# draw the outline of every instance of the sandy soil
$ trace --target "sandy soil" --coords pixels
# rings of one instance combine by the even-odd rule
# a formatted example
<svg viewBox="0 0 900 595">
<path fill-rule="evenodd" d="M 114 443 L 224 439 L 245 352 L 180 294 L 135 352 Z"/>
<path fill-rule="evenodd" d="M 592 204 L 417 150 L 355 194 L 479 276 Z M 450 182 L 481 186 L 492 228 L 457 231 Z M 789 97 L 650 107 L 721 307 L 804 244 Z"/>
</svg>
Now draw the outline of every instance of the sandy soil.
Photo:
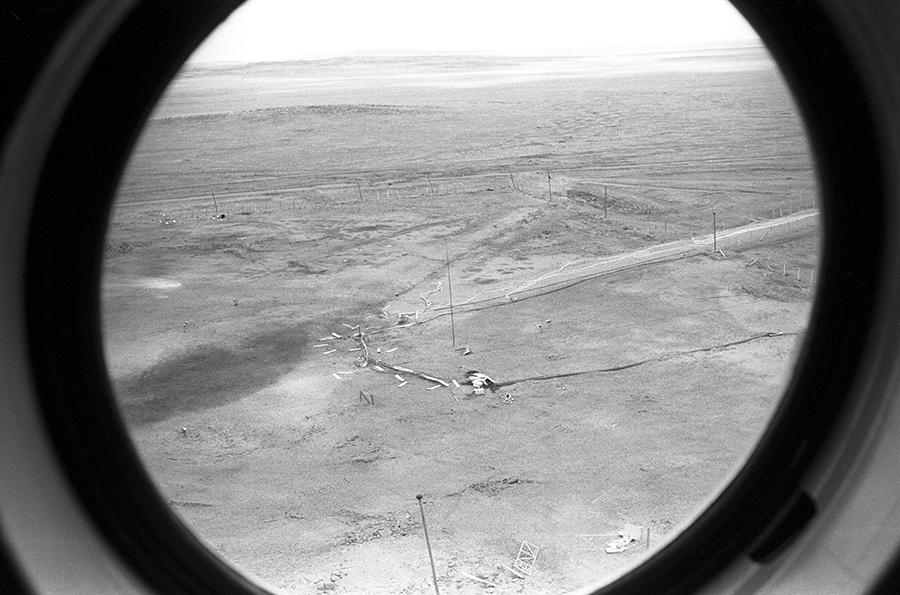
<svg viewBox="0 0 900 595">
<path fill-rule="evenodd" d="M 788 215 L 811 201 L 812 176 L 801 127 L 786 128 L 789 101 L 778 95 L 774 116 L 763 108 L 772 82 L 761 73 L 710 76 L 717 84 L 704 118 L 672 110 L 701 100 L 697 73 L 687 73 L 662 97 L 658 79 L 622 79 L 576 95 L 529 86 L 538 120 L 474 111 L 485 95 L 421 95 L 390 110 L 303 106 L 159 120 L 150 125 L 131 165 L 110 228 L 104 265 L 103 302 L 107 361 L 125 419 L 162 496 L 207 545 L 241 570 L 290 593 L 429 593 L 433 587 L 416 494 L 422 494 L 441 592 L 559 593 L 611 577 L 651 554 L 711 498 L 752 449 L 781 395 L 813 298 L 818 245 L 816 218 L 808 213 L 724 239 L 717 253 L 705 242 L 711 205 L 727 229 Z M 604 151 L 581 152 L 604 126 L 624 140 L 615 163 L 604 170 L 590 169 Z M 291 178 L 292 157 L 276 146 L 292 135 L 320 134 L 318 145 L 305 144 L 310 170 Z M 540 548 L 533 573 L 525 579 L 508 572 L 524 540 Z M 602 550 L 629 523 L 650 531 L 624 553 L 608 554 Z M 477 396 L 464 383 L 466 370 L 480 370 L 504 386 Z M 448 386 L 371 362 L 362 367 L 359 331 L 372 359 L 443 380 Z M 553 197 L 542 194 L 547 164 L 578 166 L 553 177 Z M 413 147 L 394 139 L 398 154 L 372 142 L 397 127 Z M 191 112 L 199 92 L 193 87 L 167 104 Z M 427 180 L 425 166 L 437 153 L 449 169 Z M 605 98 L 617 108 L 586 113 L 579 107 Z M 422 158 L 415 143 L 441 148 Z M 632 106 L 651 120 L 630 121 Z M 455 127 L 480 133 L 447 136 Z"/>
<path fill-rule="evenodd" d="M 709 253 L 648 264 L 546 290 L 539 283 L 521 297 L 456 307 L 453 323 L 457 347 L 469 346 L 469 356 L 452 345 L 442 233 L 456 231 L 453 246 L 480 246 L 450 254 L 454 301 L 538 278 L 578 255 L 564 252 L 511 257 L 506 249 L 510 235 L 534 235 L 525 220 L 546 223 L 542 215 L 568 209 L 557 233 L 573 234 L 564 222 L 576 217 L 578 206 L 523 203 L 518 212 L 466 218 L 466 211 L 484 197 L 470 196 L 426 226 L 414 213 L 383 223 L 379 209 L 363 215 L 351 204 L 315 222 L 279 215 L 147 225 L 147 213 L 135 209 L 117 222 L 106 262 L 106 336 L 110 368 L 136 441 L 163 493 L 194 530 L 227 559 L 265 581 L 293 592 L 309 592 L 332 578 L 341 592 L 426 592 L 431 582 L 415 494 L 423 493 L 441 588 L 466 592 L 482 588 L 464 572 L 498 583 L 497 592 L 562 592 L 605 577 L 647 554 L 644 543 L 616 556 L 597 550 L 628 523 L 650 528 L 650 550 L 695 513 L 749 451 L 777 401 L 796 341 L 791 334 L 687 355 L 767 332 L 802 333 L 809 305 L 809 283 L 763 266 L 780 255 L 798 259 L 815 247 L 814 227 L 754 243 L 724 259 Z M 461 381 L 474 368 L 502 383 L 537 376 L 616 367 L 653 358 L 660 359 L 626 370 L 512 384 L 478 397 Z M 449 389 L 408 374 L 402 387 L 392 371 L 358 367 L 359 344 L 349 327 L 360 324 L 373 357 L 451 382 Z M 499 565 L 512 564 L 523 539 L 540 547 L 538 568 L 528 580 L 517 579 Z M 418 304 L 420 322 L 409 327 L 398 316 Z M 374 406 L 359 400 L 360 390 L 374 396 Z"/>
</svg>

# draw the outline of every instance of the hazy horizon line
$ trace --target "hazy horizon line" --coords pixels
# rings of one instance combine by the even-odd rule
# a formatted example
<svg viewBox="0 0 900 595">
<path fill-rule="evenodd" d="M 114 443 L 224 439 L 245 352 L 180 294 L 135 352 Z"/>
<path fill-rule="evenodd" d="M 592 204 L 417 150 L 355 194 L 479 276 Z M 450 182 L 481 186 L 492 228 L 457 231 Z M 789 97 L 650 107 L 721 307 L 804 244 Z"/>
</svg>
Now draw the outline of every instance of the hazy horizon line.
<svg viewBox="0 0 900 595">
<path fill-rule="evenodd" d="M 627 43 L 552 49 L 530 50 L 523 49 L 506 51 L 485 49 L 480 50 L 468 49 L 447 49 L 441 50 L 388 48 L 309 53 L 290 57 L 248 60 L 196 60 L 188 59 L 185 65 L 248 64 L 282 63 L 289 62 L 309 62 L 342 58 L 462 57 L 509 58 L 557 58 L 612 57 L 633 54 L 653 53 L 667 51 L 686 51 L 708 49 L 727 49 L 766 48 L 765 44 L 758 38 L 749 37 L 730 40 L 702 41 L 689 42 L 677 41 L 650 43 Z"/>
</svg>

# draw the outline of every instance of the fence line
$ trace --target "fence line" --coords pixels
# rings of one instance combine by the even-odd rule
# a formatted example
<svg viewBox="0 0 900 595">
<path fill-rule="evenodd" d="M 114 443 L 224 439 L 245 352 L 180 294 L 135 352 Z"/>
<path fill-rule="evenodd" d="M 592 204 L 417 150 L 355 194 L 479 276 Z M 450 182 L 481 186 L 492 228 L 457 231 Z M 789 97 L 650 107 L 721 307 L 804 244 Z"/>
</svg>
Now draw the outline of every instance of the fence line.
<svg viewBox="0 0 900 595">
<path fill-rule="evenodd" d="M 596 192 L 568 188 L 550 171 L 515 171 L 505 167 L 496 172 L 480 172 L 447 176 L 423 173 L 401 181 L 364 182 L 358 179 L 288 188 L 242 192 L 235 190 L 215 192 L 217 206 L 211 198 L 212 190 L 185 197 L 120 203 L 122 207 L 158 206 L 159 222 L 203 219 L 217 215 L 219 210 L 229 215 L 300 211 L 306 208 L 320 208 L 322 203 L 334 206 L 371 203 L 401 203 L 407 200 L 422 200 L 434 197 L 491 192 L 525 195 L 542 200 L 582 200 L 596 207 L 605 224 L 636 232 L 650 239 L 664 242 L 701 237 L 712 233 L 711 213 L 699 213 L 694 224 L 669 222 L 649 208 L 634 205 L 643 199 L 633 196 L 641 184 L 595 181 L 579 182 L 578 186 L 594 188 Z M 797 199 L 793 205 L 761 213 L 756 220 L 785 217 L 802 210 L 816 209 L 814 203 Z M 813 224 L 809 221 L 788 220 L 784 223 L 766 232 L 775 234 Z M 725 237 L 715 243 L 725 246 L 741 245 L 748 240 L 740 235 L 732 239 Z M 582 170 L 591 171 L 595 168 L 565 169 L 562 175 L 569 176 Z M 719 221 L 716 232 L 726 232 L 729 228 Z M 692 189 L 672 185 L 671 190 L 682 192 Z M 648 183 L 645 188 L 664 189 L 661 185 Z M 708 191 L 722 193 L 729 191 L 716 188 Z M 622 200 L 631 203 L 623 210 Z M 179 207 L 169 206 L 178 201 Z"/>
</svg>

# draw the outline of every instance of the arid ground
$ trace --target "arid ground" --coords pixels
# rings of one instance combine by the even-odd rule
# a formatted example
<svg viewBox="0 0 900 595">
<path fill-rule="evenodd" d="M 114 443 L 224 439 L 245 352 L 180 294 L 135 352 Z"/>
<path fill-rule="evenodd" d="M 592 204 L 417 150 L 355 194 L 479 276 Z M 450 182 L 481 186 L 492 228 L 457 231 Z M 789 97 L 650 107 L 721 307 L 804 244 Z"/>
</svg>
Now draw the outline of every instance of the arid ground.
<svg viewBox="0 0 900 595">
<path fill-rule="evenodd" d="M 262 582 L 290 593 L 430 593 L 432 578 L 416 494 L 422 494 L 441 593 L 561 593 L 614 576 L 657 549 L 710 500 L 753 448 L 779 400 L 814 297 L 819 242 L 812 157 L 790 95 L 762 48 L 643 55 L 617 63 L 598 60 L 452 57 L 348 59 L 276 64 L 192 66 L 182 74 L 149 122 L 123 180 L 110 225 L 104 264 L 103 303 L 107 361 L 126 422 L 161 495 L 212 550 Z M 531 575 L 521 579 L 509 571 L 524 540 L 540 549 Z M 642 527 L 641 539 L 621 554 L 603 550 L 628 523 Z M 476 396 L 465 381 L 467 370 L 481 371 L 501 385 Z"/>
</svg>

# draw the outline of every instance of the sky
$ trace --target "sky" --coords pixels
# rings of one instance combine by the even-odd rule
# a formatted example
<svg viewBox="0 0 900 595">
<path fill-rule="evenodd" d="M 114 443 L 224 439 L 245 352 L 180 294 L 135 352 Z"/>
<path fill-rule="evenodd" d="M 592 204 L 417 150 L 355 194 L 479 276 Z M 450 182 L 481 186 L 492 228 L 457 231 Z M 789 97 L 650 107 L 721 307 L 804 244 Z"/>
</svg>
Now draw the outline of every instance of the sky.
<svg viewBox="0 0 900 595">
<path fill-rule="evenodd" d="M 396 51 L 435 53 L 508 54 L 603 53 L 616 47 L 757 40 L 755 32 L 727 0 L 478 0 L 316 0 L 249 0 L 229 17 L 192 56 L 192 62 L 228 61 L 249 62 L 305 59 L 346 54 L 385 53 Z"/>
</svg>

